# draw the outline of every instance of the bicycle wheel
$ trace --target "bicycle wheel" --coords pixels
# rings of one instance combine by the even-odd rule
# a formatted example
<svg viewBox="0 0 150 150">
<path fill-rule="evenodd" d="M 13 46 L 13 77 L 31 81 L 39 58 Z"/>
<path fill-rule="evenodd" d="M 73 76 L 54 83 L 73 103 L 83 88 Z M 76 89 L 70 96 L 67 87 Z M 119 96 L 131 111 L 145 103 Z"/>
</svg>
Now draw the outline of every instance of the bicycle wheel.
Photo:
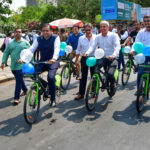
<svg viewBox="0 0 150 150">
<path fill-rule="evenodd" d="M 37 86 L 32 86 L 29 91 L 25 98 L 24 105 L 24 116 L 25 120 L 28 124 L 32 124 L 36 122 L 38 115 L 40 107 L 40 98 L 39 91 L 37 94 L 38 89 L 37 91 Z"/>
<path fill-rule="evenodd" d="M 146 78 L 142 78 L 140 82 L 140 83 L 137 95 L 136 104 L 136 108 L 138 113 L 140 113 L 144 107 L 144 104 L 148 98 L 148 92 L 146 95 L 145 92 L 147 79 Z"/>
<path fill-rule="evenodd" d="M 98 97 L 99 93 L 99 83 L 98 78 L 99 77 L 96 76 L 92 77 L 92 78 L 89 84 L 86 92 L 85 102 L 86 108 L 89 110 L 87 111 L 92 111 L 94 109 L 97 102 Z"/>
<path fill-rule="evenodd" d="M 71 77 L 71 72 L 70 68 L 68 64 L 67 64 L 62 68 L 61 75 L 61 84 L 60 84 L 62 89 L 66 90 L 68 87 L 70 83 Z"/>
<path fill-rule="evenodd" d="M 113 97 L 115 95 L 118 85 L 119 77 L 118 77 L 114 84 L 113 90 L 111 87 L 111 83 L 109 81 L 108 86 L 107 92 L 110 97 Z"/>
<path fill-rule="evenodd" d="M 127 62 L 124 68 L 123 67 L 122 78 L 122 85 L 125 86 L 128 82 L 131 72 L 130 63 L 128 60 Z"/>
</svg>

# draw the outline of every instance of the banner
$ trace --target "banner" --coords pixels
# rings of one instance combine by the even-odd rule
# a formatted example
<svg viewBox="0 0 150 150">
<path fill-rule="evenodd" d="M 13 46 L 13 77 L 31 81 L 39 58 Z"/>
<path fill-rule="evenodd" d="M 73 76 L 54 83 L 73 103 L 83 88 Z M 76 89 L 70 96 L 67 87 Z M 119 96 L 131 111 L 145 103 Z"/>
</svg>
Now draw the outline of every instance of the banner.
<svg viewBox="0 0 150 150">
<path fill-rule="evenodd" d="M 123 0 L 103 0 L 101 1 L 102 5 L 101 3 L 102 16 L 102 20 L 130 20 L 134 21 L 139 20 L 140 22 L 141 18 L 141 6 L 137 4 Z"/>
<path fill-rule="evenodd" d="M 117 18 L 117 0 L 101 0 L 101 8 L 102 20 L 116 20 Z"/>
<path fill-rule="evenodd" d="M 146 15 L 150 15 L 150 7 L 146 7 L 148 8 L 141 8 L 141 19 L 143 22 L 143 17 Z"/>
</svg>

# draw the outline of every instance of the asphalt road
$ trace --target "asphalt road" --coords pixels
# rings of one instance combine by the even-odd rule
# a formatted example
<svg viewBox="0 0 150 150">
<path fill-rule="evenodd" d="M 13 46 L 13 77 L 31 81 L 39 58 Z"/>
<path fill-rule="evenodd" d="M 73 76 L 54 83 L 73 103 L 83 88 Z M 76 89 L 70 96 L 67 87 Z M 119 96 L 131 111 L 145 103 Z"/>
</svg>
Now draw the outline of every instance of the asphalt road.
<svg viewBox="0 0 150 150">
<path fill-rule="evenodd" d="M 72 83 L 69 89 L 66 93 L 62 93 L 60 104 L 55 108 L 49 108 L 48 101 L 45 102 L 41 101 L 42 105 L 40 110 L 40 114 L 37 123 L 31 126 L 26 123 L 23 116 L 23 107 L 24 97 L 21 98 L 21 103 L 17 106 L 13 106 L 10 101 L 13 100 L 14 86 L 14 80 L 6 83 L 0 84 L 0 144 L 0 150 L 149 150 L 150 144 L 150 134 L 149 130 L 150 126 L 150 103 L 148 103 L 143 111 L 140 115 L 137 114 L 135 104 L 136 97 L 134 95 L 136 88 L 136 75 L 132 73 L 132 75 L 127 86 L 123 87 L 120 82 L 117 93 L 111 100 L 108 96 L 106 91 L 102 93 L 102 92 L 99 93 L 99 97 L 96 109 L 90 113 L 85 108 L 84 100 L 76 101 L 73 100 L 76 95 L 74 94 L 78 92 L 78 82 L 72 78 L 71 83 Z M 57 119 L 53 122 L 51 121 L 53 118 Z"/>
</svg>

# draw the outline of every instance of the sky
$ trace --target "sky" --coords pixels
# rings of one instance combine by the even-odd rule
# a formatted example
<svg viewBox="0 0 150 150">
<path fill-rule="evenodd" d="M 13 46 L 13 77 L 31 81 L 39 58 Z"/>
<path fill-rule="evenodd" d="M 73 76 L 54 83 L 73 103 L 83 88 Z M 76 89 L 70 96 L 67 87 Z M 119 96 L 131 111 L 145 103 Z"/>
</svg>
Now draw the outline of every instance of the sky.
<svg viewBox="0 0 150 150">
<path fill-rule="evenodd" d="M 12 0 L 12 4 L 10 6 L 11 11 L 12 9 L 16 11 L 19 7 L 26 6 L 26 0 Z"/>
</svg>

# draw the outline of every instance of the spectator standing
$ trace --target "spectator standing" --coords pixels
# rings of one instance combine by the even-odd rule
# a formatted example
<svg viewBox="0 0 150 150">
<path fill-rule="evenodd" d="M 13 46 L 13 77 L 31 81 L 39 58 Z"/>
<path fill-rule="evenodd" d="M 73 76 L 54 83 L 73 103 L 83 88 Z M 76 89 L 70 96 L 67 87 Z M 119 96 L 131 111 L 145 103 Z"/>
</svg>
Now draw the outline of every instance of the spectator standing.
<svg viewBox="0 0 150 150">
<path fill-rule="evenodd" d="M 120 38 L 120 44 L 123 44 L 127 38 L 128 36 L 128 32 L 127 31 L 123 29 L 123 25 L 119 25 L 117 31 L 118 34 Z M 121 49 L 120 48 L 119 57 L 118 68 L 121 72 L 122 69 L 119 67 L 121 67 L 121 63 L 123 68 L 125 65 L 123 53 Z"/>
<path fill-rule="evenodd" d="M 10 41 L 7 46 L 4 52 L 2 60 L 1 68 L 4 69 L 4 64 L 6 63 L 9 56 L 10 54 L 11 58 L 11 69 L 13 74 L 14 74 L 16 82 L 15 89 L 15 91 L 13 103 L 15 104 L 19 104 L 19 100 L 20 96 L 24 96 L 25 95 L 27 94 L 27 88 L 23 80 L 23 75 L 22 71 L 23 63 L 20 63 L 20 54 L 22 50 L 30 47 L 30 46 L 29 42 L 28 42 L 22 38 L 22 29 L 18 28 L 16 30 L 15 28 L 14 36 L 15 38 Z M 20 95 L 21 89 L 23 90 L 23 93 Z"/>
<path fill-rule="evenodd" d="M 96 24 L 97 23 L 93 22 L 93 26 L 92 31 L 93 29 L 92 33 L 97 35 L 98 34 L 98 30 L 96 26 Z"/>
</svg>

